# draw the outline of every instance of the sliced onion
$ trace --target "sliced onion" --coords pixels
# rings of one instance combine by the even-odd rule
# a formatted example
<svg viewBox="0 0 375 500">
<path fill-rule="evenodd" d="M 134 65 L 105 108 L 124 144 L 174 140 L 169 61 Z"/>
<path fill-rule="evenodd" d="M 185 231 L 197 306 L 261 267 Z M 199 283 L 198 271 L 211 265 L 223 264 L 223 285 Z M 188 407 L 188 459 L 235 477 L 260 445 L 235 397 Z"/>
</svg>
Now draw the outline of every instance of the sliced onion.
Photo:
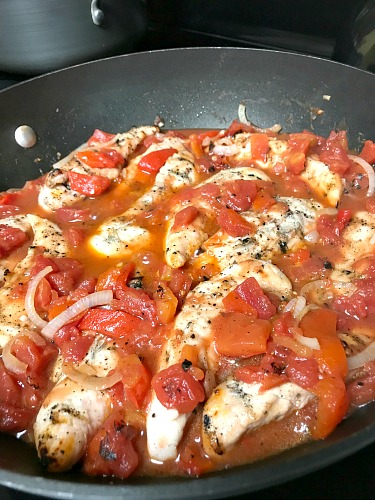
<svg viewBox="0 0 375 500">
<path fill-rule="evenodd" d="M 290 349 L 298 355 L 305 358 L 309 358 L 313 356 L 313 352 L 311 348 L 298 342 L 295 338 L 283 335 L 273 336 L 273 340 L 276 344 Z"/>
<path fill-rule="evenodd" d="M 319 308 L 317 305 L 313 304 L 309 304 L 302 309 L 298 315 L 296 315 L 296 319 L 298 319 L 298 321 L 302 321 L 301 320 L 305 314 L 307 314 L 310 310 L 319 309 Z"/>
<path fill-rule="evenodd" d="M 304 236 L 304 239 L 310 243 L 316 243 L 319 241 L 320 237 L 320 236 L 317 230 L 312 230 Z"/>
<path fill-rule="evenodd" d="M 25 336 L 30 338 L 38 347 L 42 347 L 46 345 L 46 343 L 42 336 L 40 335 L 36 332 L 31 330 L 25 330 L 22 330 L 18 336 Z"/>
<path fill-rule="evenodd" d="M 358 156 L 354 155 L 348 155 L 349 158 L 353 161 L 360 165 L 365 171 L 368 177 L 368 183 L 369 183 L 367 195 L 369 197 L 374 195 L 375 189 L 375 175 L 373 167 L 366 161 Z"/>
<path fill-rule="evenodd" d="M 317 218 L 322 215 L 330 215 L 334 216 L 338 214 L 338 209 L 332 207 L 330 208 L 324 208 L 316 211 L 316 217 Z"/>
<path fill-rule="evenodd" d="M 5 368 L 10 372 L 17 374 L 24 374 L 28 366 L 27 364 L 21 361 L 15 356 L 11 352 L 14 343 L 18 336 L 15 336 L 6 343 L 3 349 L 2 354 L 2 358 Z"/>
<path fill-rule="evenodd" d="M 305 297 L 301 296 L 297 296 L 289 301 L 287 305 L 285 306 L 284 311 L 285 312 L 291 311 L 293 315 L 293 317 L 296 317 L 303 309 L 306 305 L 306 301 Z"/>
<path fill-rule="evenodd" d="M 41 333 L 47 338 L 52 339 L 55 333 L 63 326 L 72 320 L 76 316 L 87 309 L 101 305 L 109 304 L 113 299 L 113 292 L 110 290 L 102 290 L 104 291 L 95 292 L 84 297 L 73 304 L 53 319 L 43 328 Z"/>
<path fill-rule="evenodd" d="M 350 370 L 358 368 L 364 365 L 366 362 L 371 361 L 375 359 L 375 341 L 370 344 L 361 352 L 360 353 L 348 358 L 348 367 Z"/>
<path fill-rule="evenodd" d="M 117 383 L 122 380 L 122 375 L 121 371 L 117 370 L 111 375 L 101 377 L 94 375 L 90 375 L 82 372 L 72 364 L 68 363 L 64 363 L 62 367 L 62 371 L 68 378 L 77 383 L 85 389 L 90 390 L 96 390 L 96 391 L 108 389 Z"/>
<path fill-rule="evenodd" d="M 255 125 L 251 122 L 248 119 L 246 113 L 246 106 L 243 102 L 239 104 L 238 112 L 238 116 L 240 123 L 241 123 L 252 126 L 254 130 L 255 131 L 263 133 L 270 133 L 268 132 L 277 133 L 281 131 L 282 127 L 280 124 L 275 124 L 272 126 L 268 128 L 261 128 Z"/>
<path fill-rule="evenodd" d="M 55 169 L 59 169 L 73 158 L 77 152 L 82 151 L 87 149 L 87 143 L 84 143 L 71 152 L 66 156 L 55 163 L 53 164 L 53 168 Z"/>
<path fill-rule="evenodd" d="M 310 294 L 320 289 L 324 289 L 328 287 L 326 281 L 322 280 L 317 280 L 307 283 L 302 287 L 299 294 L 305 297 Z"/>
<path fill-rule="evenodd" d="M 238 153 L 239 149 L 237 145 L 233 144 L 234 145 L 217 145 L 213 148 L 212 153 L 216 155 L 223 156 L 232 156 Z"/>
<path fill-rule="evenodd" d="M 315 337 L 306 337 L 302 335 L 298 332 L 295 332 L 294 335 L 295 339 L 301 344 L 313 350 L 320 350 L 320 345 L 318 339 Z"/>
<path fill-rule="evenodd" d="M 25 309 L 28 317 L 32 323 L 36 326 L 41 329 L 48 323 L 40 317 L 36 311 L 35 306 L 35 294 L 38 286 L 42 279 L 53 270 L 52 266 L 47 266 L 35 275 L 29 282 L 27 291 L 25 299 Z"/>
</svg>

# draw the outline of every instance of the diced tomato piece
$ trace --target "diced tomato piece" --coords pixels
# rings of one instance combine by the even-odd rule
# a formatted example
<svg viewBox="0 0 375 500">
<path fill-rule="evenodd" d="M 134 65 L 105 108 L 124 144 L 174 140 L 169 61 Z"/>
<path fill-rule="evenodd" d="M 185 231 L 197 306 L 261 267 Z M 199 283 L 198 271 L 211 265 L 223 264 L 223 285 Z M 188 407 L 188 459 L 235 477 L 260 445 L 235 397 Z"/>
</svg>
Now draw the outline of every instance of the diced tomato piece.
<svg viewBox="0 0 375 500">
<path fill-rule="evenodd" d="M 247 211 L 252 207 L 252 203 L 258 191 L 256 182 L 251 180 L 238 180 L 227 182 L 221 186 L 221 192 L 220 203 L 226 207 L 239 212 Z"/>
<path fill-rule="evenodd" d="M 306 389 L 310 389 L 316 385 L 319 379 L 319 367 L 318 363 L 315 358 L 300 358 L 292 352 L 288 357 L 288 364 L 286 368 L 285 372 L 291 382 L 293 382 L 302 387 Z"/>
<path fill-rule="evenodd" d="M 285 336 L 290 336 L 289 328 L 294 327 L 295 325 L 295 320 L 291 312 L 287 311 L 288 312 L 285 312 L 277 318 L 272 322 L 272 331 L 273 335 L 280 336 L 287 335 Z"/>
<path fill-rule="evenodd" d="M 215 349 L 222 355 L 230 357 L 249 357 L 266 352 L 267 343 L 271 330 L 271 326 L 270 322 L 262 319 L 252 319 L 249 315 L 237 312 L 231 313 L 223 313 L 215 318 L 212 322 L 212 328 L 214 332 Z"/>
<path fill-rule="evenodd" d="M 343 175 L 350 167 L 350 160 L 347 153 L 348 149 L 348 143 L 346 133 L 345 131 L 336 132 L 332 131 L 330 134 L 321 150 L 319 157 L 321 161 L 328 165 L 331 171 Z"/>
<path fill-rule="evenodd" d="M 258 383 L 262 383 L 261 392 L 272 388 L 280 385 L 284 383 L 288 382 L 288 378 L 283 374 L 278 374 L 270 372 L 264 371 L 256 366 L 247 365 L 242 367 L 237 368 L 234 372 L 234 376 L 238 379 L 244 382 L 249 384 Z"/>
<path fill-rule="evenodd" d="M 197 134 L 192 134 L 189 136 L 190 142 L 190 147 L 191 151 L 195 157 L 195 158 L 199 159 L 204 154 L 202 146 L 202 141 L 198 139 Z"/>
<path fill-rule="evenodd" d="M 267 158 L 267 154 L 269 150 L 269 139 L 267 134 L 263 133 L 254 133 L 250 135 L 251 151 L 251 156 L 253 160 L 259 160 L 265 162 Z"/>
<path fill-rule="evenodd" d="M 87 474 L 93 476 L 116 476 L 117 478 L 124 479 L 128 477 L 135 471 L 138 466 L 139 460 L 138 455 L 134 448 L 133 441 L 137 434 L 135 428 L 124 421 L 120 412 L 115 412 L 108 417 L 104 425 L 95 435 L 89 444 L 86 454 L 83 460 L 83 471 Z"/>
<path fill-rule="evenodd" d="M 371 164 L 375 164 L 375 143 L 370 140 L 366 140 L 364 144 L 363 148 L 359 156 L 366 161 Z"/>
<path fill-rule="evenodd" d="M 99 129 L 95 129 L 92 136 L 89 138 L 87 142 L 88 146 L 92 146 L 96 144 L 103 144 L 108 142 L 112 140 L 115 136 L 115 134 L 108 133 L 103 131 Z"/>
<path fill-rule="evenodd" d="M 328 309 L 322 308 L 317 309 L 313 309 L 309 311 L 305 314 L 301 320 L 299 325 L 303 332 L 305 336 L 310 337 L 315 337 L 319 339 L 325 337 L 336 337 L 337 333 L 336 334 L 337 314 L 333 311 Z"/>
<path fill-rule="evenodd" d="M 136 354 L 130 354 L 121 359 L 120 364 L 122 375 L 123 373 L 122 381 L 124 388 L 126 398 L 139 410 L 150 387 L 150 383 L 151 381 L 149 373 L 139 358 Z"/>
<path fill-rule="evenodd" d="M 289 134 L 288 141 L 288 146 L 292 147 L 295 151 L 299 151 L 307 155 L 309 149 L 312 147 L 317 146 L 319 142 L 319 138 L 314 134 L 308 131 L 305 131 L 300 133 L 293 133 Z"/>
<path fill-rule="evenodd" d="M 63 234 L 68 243 L 70 247 L 74 248 L 78 248 L 79 246 L 83 244 L 84 240 L 85 240 L 86 234 L 84 230 L 79 228 L 70 227 L 67 229 L 63 229 Z"/>
<path fill-rule="evenodd" d="M 59 295 L 67 295 L 74 290 L 75 286 L 77 285 L 83 274 L 83 267 L 81 263 L 74 259 L 69 258 L 65 257 L 66 258 L 56 258 L 50 259 L 58 266 L 58 272 L 51 272 L 47 277 L 47 279 L 53 289 L 57 291 Z"/>
<path fill-rule="evenodd" d="M 134 270 L 135 267 L 133 263 L 129 263 L 121 267 L 112 267 L 108 269 L 99 275 L 98 280 L 96 286 L 96 291 L 107 290 L 113 290 L 118 299 L 118 295 L 122 289 L 123 290 L 127 289 L 127 283 L 129 276 Z"/>
<path fill-rule="evenodd" d="M 318 397 L 318 407 L 315 421 L 311 430 L 313 438 L 320 439 L 327 437 L 337 426 L 342 420 L 346 414 L 349 404 L 349 400 L 344 381 L 340 378 L 335 378 L 327 376 L 324 376 L 321 380 L 320 379 L 312 390 Z"/>
<path fill-rule="evenodd" d="M 341 233 L 349 222 L 351 218 L 351 210 L 347 210 L 339 209 L 337 215 L 333 216 L 326 214 L 320 215 L 317 220 L 317 230 L 324 245 L 325 244 L 337 244 L 339 241 Z"/>
<path fill-rule="evenodd" d="M 2 224 L 0 224 L 0 257 L 2 258 L 7 256 L 14 250 L 22 245 L 27 239 L 27 235 L 21 229 L 12 227 Z"/>
<path fill-rule="evenodd" d="M 264 292 L 258 283 L 255 278 L 251 277 L 245 280 L 239 285 L 235 289 L 236 293 L 246 302 L 253 306 L 257 312 L 258 318 L 263 319 L 270 319 L 276 312 L 276 308 Z"/>
<path fill-rule="evenodd" d="M 114 149 L 110 149 L 104 148 L 99 151 L 92 151 L 92 150 L 77 152 L 76 157 L 78 160 L 92 168 L 116 168 L 121 167 L 124 163 L 124 159 L 120 153 Z"/>
<path fill-rule="evenodd" d="M 253 201 L 252 208 L 256 211 L 261 212 L 265 212 L 272 206 L 276 204 L 276 201 L 274 197 L 270 195 L 268 191 L 261 189 L 257 194 L 254 199 Z"/>
<path fill-rule="evenodd" d="M 225 132 L 224 136 L 233 136 L 239 133 L 245 132 L 254 133 L 255 131 L 255 126 L 242 123 L 241 124 L 238 120 L 234 120 L 229 127 Z"/>
<path fill-rule="evenodd" d="M 156 374 L 152 379 L 151 384 L 160 403 L 168 409 L 175 409 L 180 413 L 189 413 L 194 410 L 197 405 L 205 399 L 205 394 L 202 385 L 189 373 L 189 369 L 184 370 L 184 363 L 179 363 L 170 366 Z"/>
<path fill-rule="evenodd" d="M 85 196 L 92 197 L 98 196 L 104 192 L 110 185 L 112 181 L 108 178 L 103 176 L 95 175 L 88 175 L 75 172 L 69 170 L 68 175 L 70 187 L 72 190 L 82 194 Z"/>
<path fill-rule="evenodd" d="M 56 221 L 59 223 L 64 223 L 85 222 L 90 219 L 90 213 L 88 209 L 80 209 L 69 207 L 62 207 L 55 210 Z"/>
<path fill-rule="evenodd" d="M 175 316 L 178 304 L 178 300 L 177 298 L 170 289 L 165 283 L 159 283 L 156 291 L 154 294 L 154 298 L 156 306 L 157 316 L 159 322 L 163 324 L 169 323 Z"/>
<path fill-rule="evenodd" d="M 11 433 L 23 431 L 29 427 L 30 423 L 34 417 L 35 413 L 32 409 L 23 407 L 18 407 L 14 405 L 0 402 L 0 428 L 1 432 L 7 432 Z"/>
<path fill-rule="evenodd" d="M 19 206 L 8 204 L 0 204 L 0 219 L 1 219 L 18 214 L 21 210 Z"/>
<path fill-rule="evenodd" d="M 184 227 L 185 227 L 190 224 L 195 220 L 199 213 L 198 209 L 194 206 L 188 206 L 176 213 L 173 226 L 172 226 L 171 230 L 173 231 L 177 231 Z"/>
<path fill-rule="evenodd" d="M 81 330 L 94 331 L 113 338 L 119 338 L 128 336 L 134 332 L 140 325 L 141 319 L 134 316 L 123 311 L 100 309 L 90 309 L 80 321 L 78 327 Z"/>
<path fill-rule="evenodd" d="M 228 312 L 237 312 L 241 313 L 246 314 L 253 317 L 253 318 L 257 318 L 258 314 L 256 309 L 252 305 L 247 302 L 238 294 L 236 290 L 232 290 L 229 294 L 224 297 L 222 301 L 223 305 Z"/>
<path fill-rule="evenodd" d="M 184 300 L 192 285 L 193 281 L 191 276 L 185 271 L 181 269 L 173 269 L 172 276 L 168 286 L 177 298 L 180 306 L 181 306 Z"/>
<path fill-rule="evenodd" d="M 177 150 L 173 148 L 165 148 L 167 149 L 157 150 L 147 154 L 142 157 L 138 164 L 138 166 L 142 171 L 150 173 L 154 173 L 158 172 L 168 159 L 171 156 L 177 152 Z"/>
<path fill-rule="evenodd" d="M 318 363 L 321 371 L 333 377 L 339 377 L 344 378 L 348 371 L 347 359 L 343 345 L 338 337 L 329 336 L 319 338 L 320 349 L 314 351 L 314 356 Z"/>
<path fill-rule="evenodd" d="M 284 160 L 288 170 L 292 173 L 296 175 L 300 174 L 305 168 L 305 164 L 306 156 L 303 152 L 299 151 L 295 151 L 293 147 L 291 150 L 285 158 Z"/>
<path fill-rule="evenodd" d="M 151 322 L 155 323 L 157 318 L 157 307 L 155 301 L 147 295 L 144 291 L 128 287 L 124 287 L 122 288 L 115 288 L 115 295 L 118 301 L 114 303 L 114 307 L 121 310 L 138 317 L 150 320 Z"/>
<path fill-rule="evenodd" d="M 239 214 L 233 210 L 226 208 L 222 208 L 219 213 L 217 220 L 218 224 L 226 233 L 233 237 L 237 237 L 244 236 L 255 233 L 255 228 L 254 224 L 250 223 Z"/>
<path fill-rule="evenodd" d="M 180 451 L 179 459 L 176 463 L 178 469 L 191 476 L 196 477 L 214 470 L 215 466 L 215 462 L 207 456 L 204 452 L 200 443 L 193 440 L 186 446 Z"/>
</svg>

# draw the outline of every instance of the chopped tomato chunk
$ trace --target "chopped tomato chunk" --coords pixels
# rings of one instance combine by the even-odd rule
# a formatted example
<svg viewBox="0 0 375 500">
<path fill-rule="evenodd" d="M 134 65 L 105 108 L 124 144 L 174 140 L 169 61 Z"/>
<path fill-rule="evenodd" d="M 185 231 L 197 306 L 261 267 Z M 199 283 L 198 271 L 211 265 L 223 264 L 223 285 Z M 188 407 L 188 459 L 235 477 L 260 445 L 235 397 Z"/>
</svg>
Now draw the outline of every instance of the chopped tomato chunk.
<svg viewBox="0 0 375 500">
<path fill-rule="evenodd" d="M 202 386 L 189 372 L 189 363 L 184 362 L 172 365 L 156 374 L 153 378 L 151 383 L 157 397 L 161 404 L 167 408 L 171 409 L 175 409 L 180 413 L 189 413 L 194 410 L 198 403 L 202 402 L 205 398 L 204 390 Z"/>
<path fill-rule="evenodd" d="M 138 164 L 138 166 L 142 171 L 150 173 L 157 173 L 160 169 L 163 166 L 170 156 L 171 156 L 178 151 L 173 148 L 165 148 L 167 149 L 157 150 L 147 154 L 142 157 Z"/>
<path fill-rule="evenodd" d="M 134 316 L 123 311 L 108 310 L 102 309 L 90 309 L 81 320 L 78 326 L 80 330 L 85 330 L 98 332 L 113 338 L 125 337 L 134 332 L 139 326 L 142 320 Z"/>
<path fill-rule="evenodd" d="M 267 154 L 269 150 L 269 139 L 267 134 L 263 133 L 254 133 L 250 136 L 251 150 L 251 156 L 253 160 L 259 160 L 265 162 L 267 158 Z"/>
<path fill-rule="evenodd" d="M 110 185 L 112 181 L 108 178 L 103 176 L 95 175 L 88 175 L 70 171 L 68 173 L 69 183 L 72 190 L 82 194 L 85 196 L 92 197 L 98 196 L 104 192 Z"/>
<path fill-rule="evenodd" d="M 198 209 L 194 206 L 189 206 L 187 207 L 186 207 L 180 211 L 175 215 L 174 223 L 172 227 L 172 231 L 177 231 L 193 222 L 195 220 L 199 213 Z"/>
<path fill-rule="evenodd" d="M 246 314 L 236 312 L 231 313 L 224 313 L 215 318 L 212 322 L 212 326 L 214 333 L 214 341 L 216 350 L 222 355 L 230 357 L 249 357 L 266 352 L 267 343 L 271 330 L 271 326 L 270 322 L 262 319 L 255 319 Z"/>
<path fill-rule="evenodd" d="M 220 227 L 228 234 L 233 237 L 237 237 L 244 236 L 254 233 L 255 229 L 254 225 L 250 223 L 239 214 L 233 210 L 226 208 L 222 208 L 219 213 L 217 220 Z"/>
<path fill-rule="evenodd" d="M 0 257 L 2 258 L 7 256 L 14 250 L 22 245 L 27 239 L 27 235 L 21 229 L 12 227 L 2 224 L 0 224 Z"/>
<path fill-rule="evenodd" d="M 89 138 L 88 142 L 88 146 L 92 146 L 99 143 L 99 144 L 103 144 L 108 142 L 112 140 L 115 136 L 115 134 L 108 133 L 103 131 L 99 129 L 95 129 L 92 136 Z"/>
<path fill-rule="evenodd" d="M 363 148 L 359 156 L 369 163 L 374 165 L 375 161 L 375 143 L 370 140 L 366 140 L 364 144 Z"/>
<path fill-rule="evenodd" d="M 236 293 L 246 302 L 250 304 L 257 312 L 258 318 L 263 319 L 270 319 L 276 312 L 276 308 L 264 292 L 260 286 L 255 278 L 251 277 L 245 280 L 239 285 L 235 289 Z"/>
<path fill-rule="evenodd" d="M 124 163 L 124 159 L 121 154 L 114 149 L 104 149 L 104 148 L 99 151 L 83 151 L 76 153 L 76 157 L 83 163 L 87 165 L 92 168 L 114 168 L 121 167 Z"/>
</svg>

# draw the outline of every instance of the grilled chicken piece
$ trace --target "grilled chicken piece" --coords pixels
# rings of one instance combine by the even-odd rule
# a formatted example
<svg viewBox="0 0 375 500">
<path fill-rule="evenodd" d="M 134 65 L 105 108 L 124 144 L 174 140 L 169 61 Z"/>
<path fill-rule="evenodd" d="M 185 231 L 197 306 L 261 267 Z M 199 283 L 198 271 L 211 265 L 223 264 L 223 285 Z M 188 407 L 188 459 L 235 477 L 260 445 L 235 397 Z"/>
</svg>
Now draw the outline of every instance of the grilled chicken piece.
<svg viewBox="0 0 375 500">
<path fill-rule="evenodd" d="M 24 298 L 10 298 L 10 293 L 15 285 L 24 281 L 27 273 L 37 252 L 40 253 L 40 248 L 44 249 L 44 254 L 49 257 L 62 257 L 67 256 L 69 251 L 67 243 L 59 227 L 50 221 L 34 215 L 29 214 L 21 216 L 11 217 L 2 220 L 2 224 L 7 224 L 13 227 L 18 227 L 33 234 L 33 240 L 24 259 L 16 265 L 16 267 L 4 277 L 4 284 L 0 291 L 0 348 L 2 349 L 11 337 L 19 333 L 22 328 L 30 328 L 32 325 L 26 314 L 24 303 Z"/>
<path fill-rule="evenodd" d="M 44 465 L 52 472 L 62 472 L 68 470 L 81 459 L 91 438 L 102 425 L 112 409 L 110 396 L 106 390 L 93 390 L 84 388 L 76 382 L 63 375 L 59 382 L 54 387 L 48 395 L 38 413 L 34 426 L 35 442 L 39 457 Z M 112 342 L 105 342 L 104 337 L 98 335 L 83 360 L 77 368 L 78 371 L 99 377 L 104 377 L 112 370 L 116 368 L 119 358 Z M 61 357 L 56 364 L 51 378 L 56 379 L 61 370 Z"/>
<path fill-rule="evenodd" d="M 175 268 L 183 266 L 194 254 L 212 233 L 213 228 L 215 228 L 214 222 L 217 216 L 216 212 L 212 208 L 209 203 L 202 198 L 198 198 L 186 203 L 181 203 L 174 207 L 170 218 L 167 224 L 165 243 L 165 258 L 166 262 L 170 267 Z M 270 181 L 269 177 L 260 170 L 249 167 L 237 167 L 220 172 L 198 185 L 196 189 L 208 184 L 223 185 L 227 182 L 238 180 L 257 180 Z M 175 218 L 177 213 L 190 206 L 197 208 L 199 212 L 196 218 L 190 223 L 179 228 L 175 229 Z"/>
<path fill-rule="evenodd" d="M 200 263 L 214 259 L 215 263 L 222 269 L 235 262 L 250 258 L 269 260 L 276 255 L 297 249 L 307 234 L 315 228 L 316 216 L 316 211 L 322 208 L 320 204 L 312 200 L 300 199 L 289 197 L 278 197 L 277 201 L 284 203 L 288 207 L 286 212 L 271 208 L 266 214 L 250 211 L 242 213 L 242 217 L 257 227 L 256 233 L 243 237 L 232 237 L 221 230 L 203 244 L 205 253 L 200 256 Z"/>
<path fill-rule="evenodd" d="M 197 346 L 199 350 L 199 361 L 202 368 L 214 371 L 217 369 L 218 357 L 214 347 L 214 334 L 212 328 L 212 322 L 223 310 L 222 299 L 237 286 L 249 277 L 254 277 L 265 292 L 271 293 L 279 297 L 283 301 L 289 300 L 292 292 L 291 284 L 284 274 L 275 266 L 269 263 L 255 260 L 249 260 L 230 266 L 210 280 L 201 283 L 187 295 L 186 300 L 180 312 L 177 316 L 169 337 L 161 353 L 159 371 L 181 361 L 182 350 L 185 345 Z M 162 461 L 175 458 L 177 454 L 177 446 L 181 438 L 189 414 L 181 414 L 177 411 L 163 407 L 154 394 L 153 394 L 147 417 L 147 429 L 148 449 L 151 459 Z"/>
<path fill-rule="evenodd" d="M 134 252 L 148 247 L 151 242 L 151 236 L 149 231 L 141 226 L 135 219 L 136 216 L 148 210 L 171 194 L 186 186 L 194 184 L 197 180 L 197 174 L 194 163 L 193 156 L 187 151 L 181 150 L 171 156 L 161 168 L 156 176 L 154 184 L 151 189 L 137 200 L 134 205 L 127 210 L 124 214 L 111 218 L 101 225 L 96 233 L 91 237 L 90 242 L 91 247 L 97 252 L 106 256 L 113 256 L 122 257 L 131 255 Z"/>
<path fill-rule="evenodd" d="M 343 183 L 339 174 L 332 172 L 326 164 L 312 157 L 307 157 L 305 163 L 305 169 L 300 174 L 300 178 L 305 181 L 314 192 L 323 199 L 332 207 L 336 207 L 341 197 L 343 190 Z"/>
<path fill-rule="evenodd" d="M 38 201 L 39 205 L 47 211 L 54 211 L 59 208 L 69 206 L 75 203 L 79 200 L 85 199 L 85 196 L 70 189 L 68 178 L 68 172 L 71 171 L 87 175 L 98 175 L 107 177 L 112 180 L 117 178 L 120 174 L 123 166 L 115 168 L 92 168 L 80 161 L 74 154 L 79 150 L 93 150 L 102 148 L 103 144 L 99 144 L 90 147 L 84 145 L 74 152 L 67 156 L 65 160 L 59 162 L 48 174 L 44 185 L 41 189 L 39 194 Z M 114 149 L 122 155 L 126 161 L 146 137 L 154 134 L 159 131 L 158 127 L 146 126 L 144 127 L 134 128 L 127 132 L 122 134 L 118 134 L 108 143 L 104 146 Z"/>
<path fill-rule="evenodd" d="M 260 392 L 261 384 L 257 383 L 248 384 L 230 377 L 217 386 L 204 406 L 202 427 L 204 451 L 212 458 L 221 455 L 231 448 L 246 431 L 255 430 L 275 420 L 280 420 L 295 410 L 303 408 L 314 396 L 308 391 L 291 382 Z"/>
</svg>

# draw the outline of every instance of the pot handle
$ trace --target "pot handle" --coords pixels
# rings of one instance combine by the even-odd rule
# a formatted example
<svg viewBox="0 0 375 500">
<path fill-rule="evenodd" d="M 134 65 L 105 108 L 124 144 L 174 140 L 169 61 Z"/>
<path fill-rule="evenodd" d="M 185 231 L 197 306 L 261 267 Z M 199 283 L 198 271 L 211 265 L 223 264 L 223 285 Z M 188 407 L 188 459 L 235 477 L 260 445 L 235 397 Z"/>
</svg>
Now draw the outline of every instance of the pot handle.
<svg viewBox="0 0 375 500">
<path fill-rule="evenodd" d="M 92 20 L 95 25 L 101 25 L 104 19 L 104 14 L 100 7 L 100 0 L 92 0 L 91 5 L 91 14 Z"/>
</svg>

